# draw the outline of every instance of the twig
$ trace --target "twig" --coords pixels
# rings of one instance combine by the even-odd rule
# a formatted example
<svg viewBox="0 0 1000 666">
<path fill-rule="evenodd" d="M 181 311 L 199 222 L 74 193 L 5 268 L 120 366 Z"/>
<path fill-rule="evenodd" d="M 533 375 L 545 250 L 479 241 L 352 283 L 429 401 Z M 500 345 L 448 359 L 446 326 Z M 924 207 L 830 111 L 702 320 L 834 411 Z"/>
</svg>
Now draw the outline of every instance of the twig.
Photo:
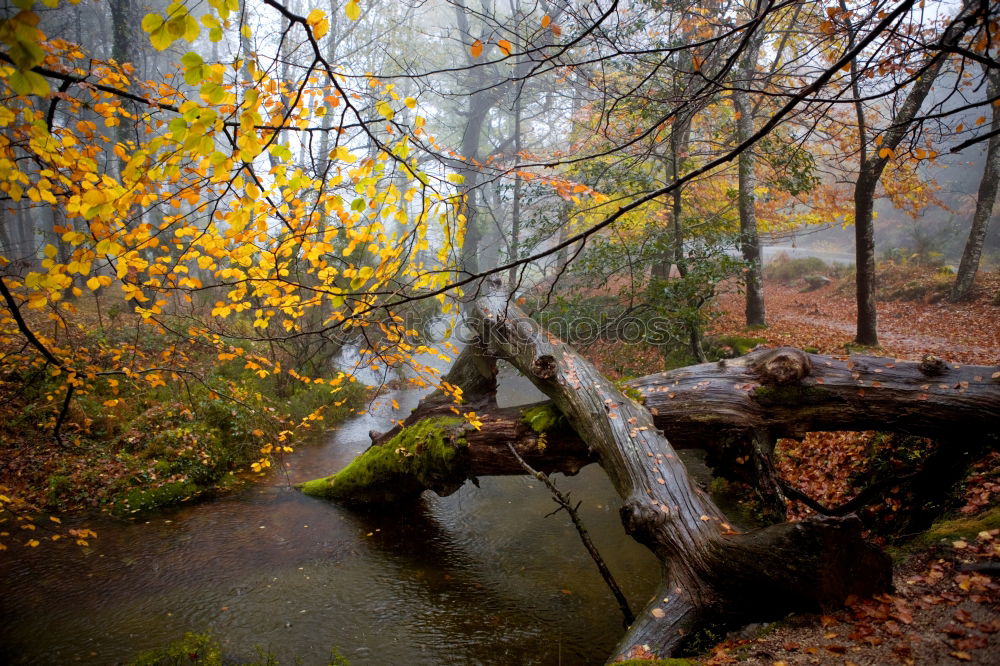
<svg viewBox="0 0 1000 666">
<path fill-rule="evenodd" d="M 915 477 L 925 470 L 921 469 L 910 473 L 885 479 L 868 486 L 852 499 L 835 507 L 827 507 L 804 493 L 784 480 L 779 478 L 778 483 L 785 495 L 790 499 L 800 501 L 809 508 L 824 516 L 840 517 L 853 513 L 867 506 L 880 498 L 881 494 L 885 489 Z"/>
<path fill-rule="evenodd" d="M 70 372 L 58 358 L 43 344 L 30 328 L 20 312 L 20 307 L 4 281 L 0 276 L 0 292 L 7 306 L 19 329 L 29 343 L 38 350 L 45 360 L 64 372 Z M 63 404 L 54 427 L 53 435 L 56 441 L 60 446 L 64 445 L 60 432 L 62 424 L 68 412 L 74 389 L 71 376 L 67 384 L 67 390 Z"/>
<path fill-rule="evenodd" d="M 508 448 L 521 466 L 530 474 L 542 482 L 551 491 L 554 501 L 561 506 L 554 513 L 561 509 L 565 509 L 569 515 L 585 547 L 592 558 L 609 588 L 617 601 L 624 616 L 624 624 L 626 628 L 634 622 L 635 618 L 624 595 L 591 539 L 577 511 L 579 503 L 575 506 L 570 503 L 568 495 L 561 492 L 543 472 L 536 471 L 520 456 L 512 445 L 508 443 Z"/>
<path fill-rule="evenodd" d="M 61 428 L 68 413 L 75 386 L 72 382 L 72 378 L 67 383 L 67 389 L 63 404 L 53 430 L 53 435 L 57 443 L 61 446 L 65 446 L 61 436 Z"/>
</svg>

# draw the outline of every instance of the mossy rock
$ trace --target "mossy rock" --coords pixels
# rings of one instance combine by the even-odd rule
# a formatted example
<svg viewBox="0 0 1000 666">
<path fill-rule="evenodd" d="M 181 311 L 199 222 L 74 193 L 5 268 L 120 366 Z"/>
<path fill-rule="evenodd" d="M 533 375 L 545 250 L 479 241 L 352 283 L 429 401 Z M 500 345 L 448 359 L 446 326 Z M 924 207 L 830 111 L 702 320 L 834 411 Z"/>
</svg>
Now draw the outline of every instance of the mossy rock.
<svg viewBox="0 0 1000 666">
<path fill-rule="evenodd" d="M 981 532 L 1000 528 L 1000 507 L 993 507 L 976 515 L 945 520 L 937 521 L 924 533 L 914 540 L 914 545 L 927 546 L 937 545 L 961 539 L 973 539 Z"/>
<path fill-rule="evenodd" d="M 428 488 L 443 496 L 457 490 L 467 478 L 467 443 L 463 436 L 467 423 L 464 419 L 453 417 L 437 417 L 423 420 L 405 428 L 389 441 L 370 448 L 336 474 L 306 482 L 298 486 L 304 494 L 348 503 L 369 504 L 391 504 L 417 497 Z"/>
</svg>

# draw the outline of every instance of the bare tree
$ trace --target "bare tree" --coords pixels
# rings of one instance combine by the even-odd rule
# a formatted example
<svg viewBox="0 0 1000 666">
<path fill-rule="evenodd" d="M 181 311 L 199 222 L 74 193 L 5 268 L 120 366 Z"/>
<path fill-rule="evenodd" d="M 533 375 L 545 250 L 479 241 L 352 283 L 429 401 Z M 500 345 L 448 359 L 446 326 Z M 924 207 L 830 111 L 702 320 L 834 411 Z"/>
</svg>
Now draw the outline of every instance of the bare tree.
<svg viewBox="0 0 1000 666">
<path fill-rule="evenodd" d="M 987 99 L 994 100 L 991 106 L 992 119 L 983 176 L 980 182 L 976 204 L 968 239 L 966 243 L 950 297 L 954 301 L 960 301 L 970 296 L 978 269 L 984 241 L 987 234 L 1000 180 L 1000 112 L 996 100 L 1000 99 L 1000 69 L 991 69 L 987 66 L 984 71 L 987 82 Z"/>
</svg>

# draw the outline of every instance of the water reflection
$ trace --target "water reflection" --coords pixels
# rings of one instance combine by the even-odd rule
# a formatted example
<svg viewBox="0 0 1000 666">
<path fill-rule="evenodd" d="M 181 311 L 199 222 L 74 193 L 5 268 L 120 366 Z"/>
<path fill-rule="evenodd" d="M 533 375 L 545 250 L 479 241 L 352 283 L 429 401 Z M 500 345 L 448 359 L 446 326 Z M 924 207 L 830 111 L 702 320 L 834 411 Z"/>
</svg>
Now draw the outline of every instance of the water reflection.
<svg viewBox="0 0 1000 666">
<path fill-rule="evenodd" d="M 417 404 L 418 392 L 402 391 L 385 396 L 374 412 L 347 421 L 325 445 L 306 448 L 287 458 L 284 473 L 273 474 L 268 483 L 228 497 L 167 512 L 133 523 L 89 522 L 100 534 L 89 549 L 58 546 L 4 553 L 0 560 L 0 661 L 7 663 L 120 663 L 142 650 L 175 641 L 186 631 L 213 631 L 222 641 L 229 658 L 251 658 L 257 645 L 275 653 L 283 663 L 323 664 L 334 646 L 354 664 L 570 664 L 603 662 L 621 633 L 620 614 L 565 516 L 543 517 L 555 507 L 541 485 L 526 478 L 482 479 L 481 488 L 467 486 L 449 498 L 427 497 L 412 509 L 375 513 L 356 512 L 300 495 L 287 484 L 335 471 L 367 446 L 369 429 L 385 430 Z M 655 560 L 624 535 L 617 519 L 616 495 L 598 468 L 588 468 L 575 478 L 559 478 L 559 484 L 584 502 L 584 517 L 602 552 L 636 606 L 644 601 L 658 574 Z M 400 410 L 391 409 L 390 399 L 400 402 Z"/>
</svg>

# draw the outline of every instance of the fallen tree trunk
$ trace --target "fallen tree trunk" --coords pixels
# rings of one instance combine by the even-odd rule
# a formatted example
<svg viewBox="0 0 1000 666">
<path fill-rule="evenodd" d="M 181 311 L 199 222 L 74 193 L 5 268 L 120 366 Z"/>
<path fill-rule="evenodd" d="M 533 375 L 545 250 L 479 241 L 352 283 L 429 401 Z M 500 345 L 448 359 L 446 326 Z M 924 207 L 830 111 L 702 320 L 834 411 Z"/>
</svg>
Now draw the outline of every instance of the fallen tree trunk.
<svg viewBox="0 0 1000 666">
<path fill-rule="evenodd" d="M 1000 415 L 1000 367 L 953 364 L 930 356 L 919 362 L 860 355 L 825 356 L 789 348 L 756 351 L 738 359 L 698 365 L 639 378 L 626 384 L 642 393 L 644 403 L 673 441 L 691 445 L 704 440 L 706 427 L 717 437 L 732 433 L 742 434 L 755 429 L 765 429 L 771 437 L 797 437 L 814 430 L 885 430 L 934 438 L 954 436 L 954 423 L 961 422 L 963 433 L 974 436 L 997 432 Z"/>
<path fill-rule="evenodd" d="M 556 461 L 571 456 L 570 468 L 597 457 L 623 500 L 622 519 L 627 532 L 646 546 L 664 563 L 663 581 L 655 596 L 630 628 L 615 654 L 621 657 L 669 656 L 694 632 L 707 624 L 734 623 L 777 616 L 792 610 L 829 608 L 841 604 L 848 595 L 865 596 L 888 588 L 890 580 L 889 558 L 860 539 L 858 520 L 818 518 L 794 524 L 785 523 L 740 535 L 713 502 L 689 481 L 685 468 L 652 417 L 667 421 L 686 377 L 675 375 L 645 384 L 649 410 L 625 395 L 568 346 L 543 332 L 500 293 L 477 299 L 472 322 L 480 337 L 480 346 L 467 348 L 448 377 L 464 389 L 467 405 L 484 424 L 476 431 L 450 412 L 447 395 L 434 394 L 409 418 L 411 425 L 400 432 L 374 436 L 377 465 L 387 466 L 359 474 L 349 466 L 334 476 L 304 484 L 307 492 L 344 500 L 363 499 L 365 484 L 393 488 L 391 500 L 413 495 L 422 485 L 446 494 L 469 475 L 518 464 L 508 451 L 505 463 L 499 450 L 481 455 L 495 440 L 515 441 L 535 469 L 560 469 Z M 751 413 L 741 404 L 754 400 L 755 388 L 772 399 L 777 391 L 784 404 L 799 400 L 810 413 L 817 396 L 803 380 L 811 376 L 817 386 L 826 386 L 808 354 L 785 350 L 718 366 L 694 366 L 718 374 L 717 382 L 727 382 L 738 399 L 722 420 L 724 430 L 739 422 L 760 428 L 762 424 L 732 416 Z M 578 441 L 555 428 L 532 428 L 529 424 L 545 414 L 495 409 L 494 357 L 508 360 L 545 392 L 578 435 Z M 859 391 L 855 368 L 849 366 L 838 390 Z M 712 395 L 713 379 L 703 379 L 685 391 Z M 407 440 L 407 432 L 425 427 L 424 436 Z M 443 465 L 426 467 L 420 458 L 443 461 Z M 899 422 L 923 422 L 914 414 Z M 812 413 L 804 423 L 824 421 Z M 386 472 L 378 482 L 371 483 L 379 470 Z M 827 367 L 839 372 L 832 359 Z"/>
<path fill-rule="evenodd" d="M 780 505 L 783 497 L 774 497 L 776 482 L 768 483 L 769 445 L 778 437 L 797 437 L 811 431 L 878 429 L 940 439 L 954 438 L 955 422 L 962 423 L 962 436 L 969 440 L 1000 431 L 1000 367 L 961 365 L 930 359 L 919 362 L 859 355 L 831 356 L 805 353 L 791 348 L 755 351 L 737 359 L 697 365 L 634 379 L 624 384 L 627 393 L 642 402 L 674 448 L 707 448 L 725 471 L 755 482 L 765 500 Z M 459 457 L 442 459 L 430 485 L 409 482 L 394 484 L 388 496 L 381 490 L 366 491 L 342 485 L 336 492 L 319 483 L 308 489 L 345 502 L 395 501 L 431 488 L 443 495 L 458 488 L 464 481 L 482 476 L 523 474 L 523 469 L 505 449 L 510 442 L 533 468 L 543 472 L 571 474 L 599 459 L 550 402 L 500 409 L 495 402 L 495 367 L 470 345 L 459 357 L 444 380 L 463 389 L 464 411 L 474 411 L 482 425 L 477 431 L 466 427 L 464 421 L 438 422 L 464 443 Z M 423 400 L 404 422 L 404 427 L 436 417 L 456 417 L 453 398 L 438 391 Z M 373 446 L 386 445 L 401 432 L 398 426 L 386 433 L 372 433 Z M 750 459 L 758 463 L 740 474 L 734 461 Z M 379 485 L 375 475 L 364 477 Z"/>
</svg>

